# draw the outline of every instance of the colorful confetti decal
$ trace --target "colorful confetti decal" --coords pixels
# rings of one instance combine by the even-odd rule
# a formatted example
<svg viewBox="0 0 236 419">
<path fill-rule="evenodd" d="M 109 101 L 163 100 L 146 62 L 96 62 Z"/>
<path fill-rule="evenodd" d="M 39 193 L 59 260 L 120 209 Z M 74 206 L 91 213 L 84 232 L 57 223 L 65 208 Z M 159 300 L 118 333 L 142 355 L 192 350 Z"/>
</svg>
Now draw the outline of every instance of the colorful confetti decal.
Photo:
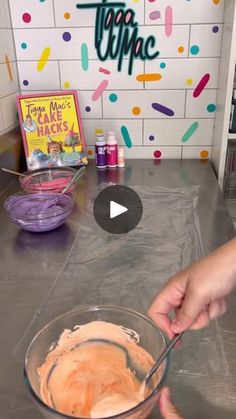
<svg viewBox="0 0 236 419">
<path fill-rule="evenodd" d="M 192 55 L 198 55 L 200 51 L 200 49 L 198 45 L 193 45 L 192 47 L 191 45 L 190 52 Z"/>
<path fill-rule="evenodd" d="M 67 20 L 69 20 L 71 16 L 69 12 L 65 12 L 64 14 L 64 18 Z"/>
<path fill-rule="evenodd" d="M 136 80 L 140 82 L 147 82 L 158 81 L 162 79 L 162 78 L 161 74 L 157 73 L 148 73 L 146 74 L 140 74 L 136 76 Z"/>
<path fill-rule="evenodd" d="M 103 73 L 107 75 L 111 74 L 110 70 L 106 69 L 107 68 L 100 67 L 99 70 L 99 72 Z"/>
<path fill-rule="evenodd" d="M 62 37 L 65 42 L 69 42 L 71 40 L 71 36 L 70 32 L 64 32 L 62 35 Z"/>
<path fill-rule="evenodd" d="M 50 48 L 50 47 L 46 47 L 42 52 L 42 53 L 37 65 L 37 69 L 39 72 L 43 70 L 50 56 L 51 49 Z"/>
<path fill-rule="evenodd" d="M 132 113 L 137 116 L 138 115 L 142 112 L 141 111 L 140 107 L 136 106 L 132 108 Z"/>
<path fill-rule="evenodd" d="M 26 12 L 27 13 L 25 13 L 22 15 L 22 19 L 24 23 L 30 23 L 31 21 L 31 15 L 30 14 Z"/>
<path fill-rule="evenodd" d="M 173 25 L 173 10 L 171 6 L 167 6 L 166 10 L 165 11 L 165 30 L 166 36 L 170 37 L 172 35 Z"/>
<path fill-rule="evenodd" d="M 190 78 L 186 80 L 186 84 L 188 85 L 192 85 L 193 83 L 193 79 Z"/>
<path fill-rule="evenodd" d="M 157 159 L 161 158 L 162 154 L 160 150 L 155 150 L 153 154 L 153 156 Z"/>
<path fill-rule="evenodd" d="M 113 93 L 109 95 L 109 99 L 111 103 L 115 103 L 118 99 L 118 97 L 116 93 Z"/>
<path fill-rule="evenodd" d="M 161 12 L 159 11 L 152 11 L 149 16 L 150 20 L 156 20 L 161 18 Z"/>
<path fill-rule="evenodd" d="M 121 125 L 121 133 L 125 144 L 127 148 L 131 148 L 132 146 L 132 141 L 127 127 L 123 125 L 122 127 Z"/>
<path fill-rule="evenodd" d="M 182 143 L 186 143 L 193 135 L 198 128 L 199 127 L 199 123 L 198 122 L 194 122 L 194 124 L 193 122 L 185 133 L 182 138 Z"/>
<path fill-rule="evenodd" d="M 13 81 L 13 74 L 10 61 L 8 56 L 6 53 L 4 58 L 7 69 L 8 74 L 10 81 Z"/>
<path fill-rule="evenodd" d="M 94 92 L 92 96 L 92 100 L 94 101 L 98 100 L 107 87 L 108 85 L 108 80 L 103 80 L 99 85 L 95 91 Z"/>
<path fill-rule="evenodd" d="M 179 46 L 178 49 L 178 51 L 181 55 L 184 51 L 184 47 L 183 46 Z"/>
<path fill-rule="evenodd" d="M 210 74 L 208 73 L 206 73 L 201 79 L 193 92 L 193 97 L 195 98 L 199 97 L 205 88 L 208 83 L 210 79 Z"/>
<path fill-rule="evenodd" d="M 85 71 L 87 71 L 89 67 L 88 50 L 87 44 L 85 43 L 84 42 L 81 46 L 81 61 L 82 69 Z"/>
<path fill-rule="evenodd" d="M 152 107 L 154 110 L 159 112 L 167 116 L 171 116 L 170 117 L 174 116 L 174 111 L 171 109 L 161 104 L 157 103 L 152 103 Z"/>
<path fill-rule="evenodd" d="M 216 105 L 212 103 L 207 106 L 207 111 L 210 113 L 212 113 L 216 111 Z"/>
<path fill-rule="evenodd" d="M 207 159 L 209 157 L 209 153 L 208 150 L 202 150 L 200 153 L 201 160 L 202 159 Z"/>
</svg>

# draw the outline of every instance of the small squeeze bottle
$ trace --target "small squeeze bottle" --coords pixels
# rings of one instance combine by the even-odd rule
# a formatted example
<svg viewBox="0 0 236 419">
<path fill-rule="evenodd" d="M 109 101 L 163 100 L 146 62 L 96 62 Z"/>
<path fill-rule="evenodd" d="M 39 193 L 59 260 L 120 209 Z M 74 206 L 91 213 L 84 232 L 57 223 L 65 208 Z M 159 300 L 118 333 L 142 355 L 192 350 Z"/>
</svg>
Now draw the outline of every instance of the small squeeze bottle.
<svg viewBox="0 0 236 419">
<path fill-rule="evenodd" d="M 125 167 L 125 150 L 123 146 L 119 146 L 118 149 L 118 167 L 121 168 Z"/>
<path fill-rule="evenodd" d="M 107 141 L 107 164 L 109 168 L 112 168 L 117 167 L 118 161 L 118 148 L 117 143 L 114 132 L 108 132 Z"/>
<path fill-rule="evenodd" d="M 104 137 L 104 135 L 100 133 L 96 135 L 96 142 L 95 146 L 96 158 L 96 164 L 97 168 L 101 168 L 102 169 L 107 167 L 107 160 L 106 145 Z"/>
</svg>

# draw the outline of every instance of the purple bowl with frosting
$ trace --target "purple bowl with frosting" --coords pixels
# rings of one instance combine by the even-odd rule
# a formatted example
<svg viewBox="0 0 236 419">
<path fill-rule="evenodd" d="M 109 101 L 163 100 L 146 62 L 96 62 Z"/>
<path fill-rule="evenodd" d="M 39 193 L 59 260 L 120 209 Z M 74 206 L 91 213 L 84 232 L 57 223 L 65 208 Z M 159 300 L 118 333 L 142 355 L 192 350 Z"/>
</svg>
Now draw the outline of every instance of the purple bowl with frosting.
<svg viewBox="0 0 236 419">
<path fill-rule="evenodd" d="M 46 192 L 48 193 L 24 194 L 13 195 L 6 199 L 4 206 L 11 220 L 21 228 L 33 232 L 44 232 L 54 230 L 63 224 L 69 217 L 74 207 L 75 202 L 72 194 L 60 194 L 56 192 Z"/>
</svg>

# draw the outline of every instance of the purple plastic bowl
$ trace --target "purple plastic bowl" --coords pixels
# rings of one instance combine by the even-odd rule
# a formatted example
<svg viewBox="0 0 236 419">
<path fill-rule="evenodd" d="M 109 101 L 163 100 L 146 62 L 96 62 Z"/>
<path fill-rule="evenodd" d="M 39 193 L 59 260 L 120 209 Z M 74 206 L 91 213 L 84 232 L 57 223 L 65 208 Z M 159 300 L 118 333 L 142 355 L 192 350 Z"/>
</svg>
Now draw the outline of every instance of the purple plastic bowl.
<svg viewBox="0 0 236 419">
<path fill-rule="evenodd" d="M 46 193 L 42 193 L 22 195 L 23 194 L 13 195 L 6 199 L 4 206 L 11 220 L 23 229 L 33 232 L 44 232 L 54 230 L 63 224 L 70 215 L 74 206 L 74 200 L 72 194 L 61 194 L 54 192 Z"/>
</svg>

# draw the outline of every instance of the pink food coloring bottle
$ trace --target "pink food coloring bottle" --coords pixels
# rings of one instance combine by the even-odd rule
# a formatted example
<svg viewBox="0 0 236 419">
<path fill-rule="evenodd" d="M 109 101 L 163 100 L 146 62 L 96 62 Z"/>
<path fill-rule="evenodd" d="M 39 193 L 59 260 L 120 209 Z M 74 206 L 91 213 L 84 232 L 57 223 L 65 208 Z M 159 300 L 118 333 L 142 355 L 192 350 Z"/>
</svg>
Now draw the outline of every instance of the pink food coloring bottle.
<svg viewBox="0 0 236 419">
<path fill-rule="evenodd" d="M 108 132 L 106 149 L 107 151 L 107 165 L 110 169 L 111 168 L 117 167 L 118 161 L 118 148 L 117 143 L 114 132 Z"/>
</svg>

